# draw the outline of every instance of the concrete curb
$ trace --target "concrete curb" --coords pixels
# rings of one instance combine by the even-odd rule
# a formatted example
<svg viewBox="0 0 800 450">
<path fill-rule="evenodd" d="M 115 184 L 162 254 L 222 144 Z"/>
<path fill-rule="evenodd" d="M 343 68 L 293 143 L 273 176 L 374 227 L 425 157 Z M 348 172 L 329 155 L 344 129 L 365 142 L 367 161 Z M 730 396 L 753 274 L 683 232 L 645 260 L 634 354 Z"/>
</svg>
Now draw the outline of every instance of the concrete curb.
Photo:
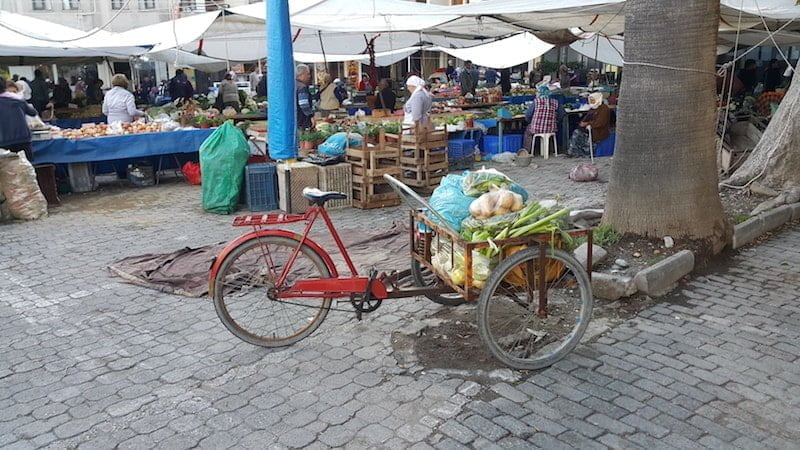
<svg viewBox="0 0 800 450">
<path fill-rule="evenodd" d="M 592 272 L 592 292 L 595 297 L 605 300 L 613 301 L 625 297 L 629 297 L 635 294 L 638 290 L 634 282 L 632 277 L 624 275 L 613 274 L 598 272 Z"/>
<path fill-rule="evenodd" d="M 736 249 L 740 248 L 754 241 L 762 235 L 783 225 L 788 222 L 800 219 L 800 203 L 794 203 L 780 206 L 771 210 L 762 213 L 739 224 L 735 225 L 731 242 L 731 248 Z"/>
<path fill-rule="evenodd" d="M 667 293 L 678 280 L 689 273 L 694 269 L 695 261 L 694 253 L 689 250 L 683 250 L 657 263 L 638 272 L 634 278 L 634 282 L 639 291 L 649 295 L 658 296 Z"/>
</svg>

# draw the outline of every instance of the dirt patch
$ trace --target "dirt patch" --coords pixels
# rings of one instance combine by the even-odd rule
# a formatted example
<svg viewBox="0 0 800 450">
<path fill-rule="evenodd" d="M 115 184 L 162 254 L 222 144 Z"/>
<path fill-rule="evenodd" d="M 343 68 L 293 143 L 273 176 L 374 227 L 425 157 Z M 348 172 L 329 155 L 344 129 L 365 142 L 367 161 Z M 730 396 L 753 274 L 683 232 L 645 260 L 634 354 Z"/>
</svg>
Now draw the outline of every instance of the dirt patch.
<svg viewBox="0 0 800 450">
<path fill-rule="evenodd" d="M 751 193 L 747 190 L 726 189 L 719 193 L 726 216 L 733 225 L 740 223 L 748 218 L 751 211 L 762 202 L 770 199 L 770 197 L 763 196 Z"/>
</svg>

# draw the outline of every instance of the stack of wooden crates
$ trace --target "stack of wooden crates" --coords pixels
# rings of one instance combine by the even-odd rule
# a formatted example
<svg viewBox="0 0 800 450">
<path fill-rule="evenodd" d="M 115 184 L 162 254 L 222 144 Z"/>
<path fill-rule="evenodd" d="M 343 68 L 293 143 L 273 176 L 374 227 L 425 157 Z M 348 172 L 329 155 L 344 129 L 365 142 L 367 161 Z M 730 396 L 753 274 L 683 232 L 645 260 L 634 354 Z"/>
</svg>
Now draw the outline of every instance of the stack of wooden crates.
<svg viewBox="0 0 800 450">
<path fill-rule="evenodd" d="M 352 203 L 354 207 L 365 209 L 380 208 L 399 205 L 401 201 L 399 196 L 382 177 L 386 174 L 399 177 L 401 173 L 400 164 L 400 152 L 397 146 L 388 146 L 382 132 L 377 146 L 369 146 L 364 142 L 360 148 L 347 147 L 346 154 L 347 162 L 352 166 Z M 350 140 L 348 136 L 348 144 Z"/>
<path fill-rule="evenodd" d="M 413 134 L 387 135 L 398 140 L 398 149 L 400 153 L 401 181 L 423 193 L 430 194 L 439 185 L 441 180 L 448 173 L 448 155 L 447 150 L 448 136 L 446 131 L 429 131 L 417 129 Z"/>
</svg>

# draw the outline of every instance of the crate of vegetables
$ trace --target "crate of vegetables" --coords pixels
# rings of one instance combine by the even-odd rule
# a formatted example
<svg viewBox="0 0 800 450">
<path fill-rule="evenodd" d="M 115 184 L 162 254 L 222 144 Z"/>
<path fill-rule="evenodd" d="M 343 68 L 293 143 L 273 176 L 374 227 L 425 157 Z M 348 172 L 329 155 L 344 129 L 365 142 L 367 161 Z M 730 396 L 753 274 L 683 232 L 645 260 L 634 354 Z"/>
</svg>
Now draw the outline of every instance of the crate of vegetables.
<svg viewBox="0 0 800 450">
<path fill-rule="evenodd" d="M 542 203 L 533 200 L 526 202 L 527 193 L 500 172 L 489 170 L 478 170 L 463 176 L 462 192 L 469 204 L 469 213 L 456 227 L 452 222 L 446 226 L 423 211 L 412 212 L 412 256 L 422 266 L 426 267 L 468 301 L 475 300 L 495 266 L 501 261 L 519 251 L 532 247 L 549 248 L 573 247 L 580 236 L 586 236 L 591 240 L 591 230 L 571 230 L 568 226 L 569 209 Z M 513 285 L 523 285 L 528 279 L 524 269 L 518 269 L 506 276 L 504 282 Z M 558 264 L 549 264 L 543 269 L 548 282 L 559 277 L 564 268 Z"/>
</svg>

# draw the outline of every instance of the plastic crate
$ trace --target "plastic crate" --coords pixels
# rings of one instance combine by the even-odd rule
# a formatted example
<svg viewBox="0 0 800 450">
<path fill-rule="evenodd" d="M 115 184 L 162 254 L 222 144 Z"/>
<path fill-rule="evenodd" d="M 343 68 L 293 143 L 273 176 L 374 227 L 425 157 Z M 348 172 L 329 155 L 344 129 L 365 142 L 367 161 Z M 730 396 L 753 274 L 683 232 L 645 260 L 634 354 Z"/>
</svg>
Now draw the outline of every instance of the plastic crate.
<svg viewBox="0 0 800 450">
<path fill-rule="evenodd" d="M 523 139 L 523 135 L 519 134 L 511 134 L 503 136 L 503 152 L 511 152 L 515 153 L 522 148 Z"/>
<path fill-rule="evenodd" d="M 488 154 L 497 154 L 499 151 L 499 136 L 487 135 L 482 138 L 481 152 Z"/>
<path fill-rule="evenodd" d="M 487 129 L 489 129 L 497 127 L 497 120 L 495 119 L 474 119 L 475 122 L 483 124 Z"/>
<path fill-rule="evenodd" d="M 90 163 L 70 163 L 67 165 L 68 171 L 70 190 L 74 193 L 79 193 L 88 192 L 94 190 L 96 187 L 94 176 Z"/>
<path fill-rule="evenodd" d="M 245 182 L 246 202 L 248 210 L 254 212 L 276 210 L 278 209 L 278 196 L 277 175 L 276 166 L 273 164 L 260 163 L 247 165 L 245 169 Z"/>
<path fill-rule="evenodd" d="M 340 192 L 346 194 L 347 198 L 340 200 L 333 200 L 326 202 L 325 209 L 338 209 L 352 206 L 352 192 L 353 188 L 352 179 L 352 166 L 348 163 L 340 163 L 335 165 L 325 166 L 319 166 L 318 180 L 319 188 L 324 191 L 331 191 Z"/>
<path fill-rule="evenodd" d="M 475 141 L 470 139 L 453 139 L 448 141 L 448 159 L 453 160 L 460 159 L 468 156 L 472 158 L 474 151 Z"/>
</svg>

